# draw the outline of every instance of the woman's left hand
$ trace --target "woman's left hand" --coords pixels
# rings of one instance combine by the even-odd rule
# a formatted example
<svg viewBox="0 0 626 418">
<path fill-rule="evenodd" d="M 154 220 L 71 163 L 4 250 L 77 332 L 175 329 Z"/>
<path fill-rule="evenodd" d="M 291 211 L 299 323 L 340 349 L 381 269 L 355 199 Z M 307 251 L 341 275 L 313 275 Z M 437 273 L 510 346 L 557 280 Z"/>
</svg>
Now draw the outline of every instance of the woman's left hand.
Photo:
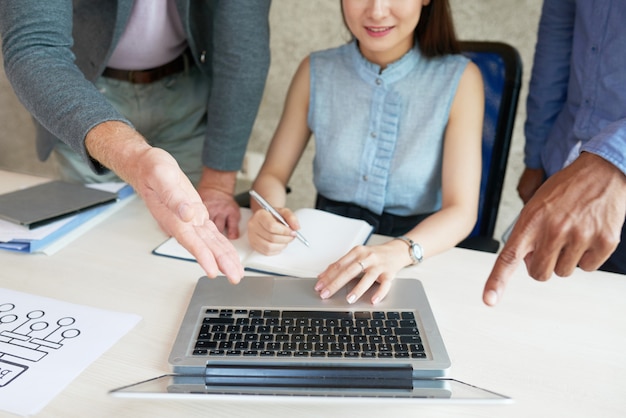
<svg viewBox="0 0 626 418">
<path fill-rule="evenodd" d="M 384 244 L 375 246 L 357 246 L 337 261 L 329 266 L 319 276 L 315 288 L 319 293 L 322 299 L 327 299 L 348 283 L 357 278 L 359 280 L 355 287 L 348 293 L 346 300 L 350 303 L 354 303 L 375 283 L 379 283 L 379 287 L 374 293 L 371 299 L 371 304 L 376 304 L 386 296 L 398 271 L 410 263 L 410 259 L 406 248 L 406 244 L 397 240 L 393 240 Z"/>
</svg>

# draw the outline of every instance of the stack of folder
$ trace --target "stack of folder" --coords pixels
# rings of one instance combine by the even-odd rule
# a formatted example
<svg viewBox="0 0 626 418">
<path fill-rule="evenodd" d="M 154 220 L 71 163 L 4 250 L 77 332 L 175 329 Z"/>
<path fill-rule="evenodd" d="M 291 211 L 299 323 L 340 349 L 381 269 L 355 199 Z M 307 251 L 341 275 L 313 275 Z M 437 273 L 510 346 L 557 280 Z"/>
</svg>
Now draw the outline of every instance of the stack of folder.
<svg viewBox="0 0 626 418">
<path fill-rule="evenodd" d="M 41 252 L 51 254 L 119 209 L 135 195 L 133 189 L 125 183 L 111 183 L 95 184 L 87 186 L 59 181 L 51 181 L 0 195 L 0 249 L 18 252 L 29 253 Z"/>
</svg>

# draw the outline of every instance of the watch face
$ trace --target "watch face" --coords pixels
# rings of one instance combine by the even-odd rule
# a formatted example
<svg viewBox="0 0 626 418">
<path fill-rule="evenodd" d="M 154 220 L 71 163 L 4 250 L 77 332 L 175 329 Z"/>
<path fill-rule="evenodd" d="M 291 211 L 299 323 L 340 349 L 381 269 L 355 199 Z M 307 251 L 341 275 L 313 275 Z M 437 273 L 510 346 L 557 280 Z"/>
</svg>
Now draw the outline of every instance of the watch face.
<svg viewBox="0 0 626 418">
<path fill-rule="evenodd" d="M 414 243 L 411 247 L 412 252 L 413 256 L 414 257 L 416 262 L 421 262 L 421 261 L 423 257 L 423 252 L 421 246 L 418 244 Z"/>
</svg>

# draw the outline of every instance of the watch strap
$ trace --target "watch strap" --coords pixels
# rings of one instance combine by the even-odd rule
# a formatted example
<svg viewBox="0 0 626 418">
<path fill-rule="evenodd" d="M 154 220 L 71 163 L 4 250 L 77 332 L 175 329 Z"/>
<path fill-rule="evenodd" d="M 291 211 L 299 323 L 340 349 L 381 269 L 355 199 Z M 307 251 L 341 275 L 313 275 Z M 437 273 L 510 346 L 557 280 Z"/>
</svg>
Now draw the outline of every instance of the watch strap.
<svg viewBox="0 0 626 418">
<path fill-rule="evenodd" d="M 422 247 L 407 236 L 403 235 L 395 238 L 404 241 L 409 247 L 409 255 L 412 261 L 413 265 L 421 263 L 423 259 L 423 251 Z"/>
</svg>

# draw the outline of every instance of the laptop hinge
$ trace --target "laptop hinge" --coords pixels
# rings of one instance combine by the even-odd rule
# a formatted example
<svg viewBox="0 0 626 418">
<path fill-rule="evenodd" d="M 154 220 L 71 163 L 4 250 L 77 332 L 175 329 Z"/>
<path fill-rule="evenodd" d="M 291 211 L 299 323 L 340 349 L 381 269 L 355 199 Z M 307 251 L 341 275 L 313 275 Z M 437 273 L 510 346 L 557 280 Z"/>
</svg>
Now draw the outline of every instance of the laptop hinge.
<svg viewBox="0 0 626 418">
<path fill-rule="evenodd" d="M 322 366 L 310 365 L 306 366 L 274 365 L 212 365 L 206 367 L 205 376 L 205 382 L 207 386 L 281 387 L 330 388 L 351 388 L 355 389 L 366 388 L 401 389 L 413 389 L 412 366 L 377 367 L 353 366 Z"/>
</svg>

